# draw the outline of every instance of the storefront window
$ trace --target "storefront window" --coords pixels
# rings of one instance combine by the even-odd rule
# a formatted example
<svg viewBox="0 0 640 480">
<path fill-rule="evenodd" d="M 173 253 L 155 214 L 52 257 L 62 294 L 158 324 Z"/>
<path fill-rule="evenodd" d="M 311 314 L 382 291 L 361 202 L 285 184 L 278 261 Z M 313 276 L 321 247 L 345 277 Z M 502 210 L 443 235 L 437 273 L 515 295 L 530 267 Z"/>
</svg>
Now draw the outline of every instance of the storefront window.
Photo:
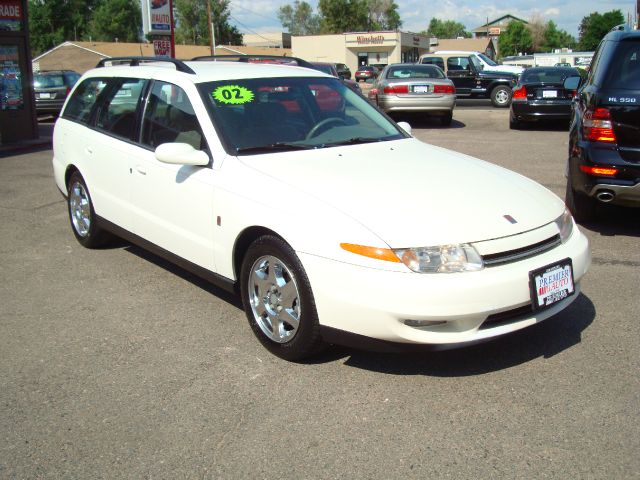
<svg viewBox="0 0 640 480">
<path fill-rule="evenodd" d="M 4 45 L 0 47 L 0 110 L 7 110 L 22 109 L 24 105 L 22 86 L 22 73 L 19 66 L 19 54 L 17 45 Z"/>
</svg>

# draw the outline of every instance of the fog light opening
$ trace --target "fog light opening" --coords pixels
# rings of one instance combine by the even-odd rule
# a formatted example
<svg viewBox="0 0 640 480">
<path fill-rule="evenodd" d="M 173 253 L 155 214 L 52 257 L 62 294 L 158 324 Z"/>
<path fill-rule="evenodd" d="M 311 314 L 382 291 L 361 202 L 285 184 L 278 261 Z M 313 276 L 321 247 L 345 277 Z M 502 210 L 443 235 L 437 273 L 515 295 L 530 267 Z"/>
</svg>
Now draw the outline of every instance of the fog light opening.
<svg viewBox="0 0 640 480">
<path fill-rule="evenodd" d="M 404 324 L 411 327 L 421 327 L 442 325 L 448 323 L 445 321 L 421 320 L 404 320 Z"/>
</svg>

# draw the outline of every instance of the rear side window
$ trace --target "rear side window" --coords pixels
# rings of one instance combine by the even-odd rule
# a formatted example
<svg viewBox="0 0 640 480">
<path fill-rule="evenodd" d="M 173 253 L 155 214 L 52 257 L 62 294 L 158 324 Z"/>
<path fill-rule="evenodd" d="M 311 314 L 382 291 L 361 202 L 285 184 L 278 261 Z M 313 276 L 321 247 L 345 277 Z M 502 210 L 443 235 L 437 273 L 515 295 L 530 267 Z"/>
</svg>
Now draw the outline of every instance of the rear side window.
<svg viewBox="0 0 640 480">
<path fill-rule="evenodd" d="M 104 104 L 100 108 L 96 124 L 97 128 L 122 138 L 131 139 L 136 129 L 136 112 L 146 79 L 117 79 L 113 88 L 110 88 L 109 92 Z"/>
<path fill-rule="evenodd" d="M 67 104 L 62 116 L 65 118 L 87 124 L 90 119 L 91 112 L 99 96 L 103 91 L 107 83 L 107 79 L 95 78 L 90 78 L 85 80 L 78 86 Z"/>
<path fill-rule="evenodd" d="M 448 71 L 456 71 L 469 70 L 469 57 L 449 57 L 447 60 L 447 67 Z"/>
<path fill-rule="evenodd" d="M 444 70 L 444 62 L 443 58 L 439 57 L 426 57 L 428 58 L 423 58 L 421 62 L 423 64 L 432 64 L 437 66 Z"/>
<path fill-rule="evenodd" d="M 609 62 L 607 75 L 603 80 L 604 84 L 616 89 L 623 89 L 640 90 L 640 39 L 628 40 L 619 42 Z"/>
<path fill-rule="evenodd" d="M 172 142 L 188 143 L 196 149 L 200 150 L 205 148 L 203 135 L 191 103 L 183 89 L 175 85 L 160 81 L 155 81 L 150 94 L 143 122 L 142 133 L 142 144 L 154 149 L 160 144 Z"/>
</svg>

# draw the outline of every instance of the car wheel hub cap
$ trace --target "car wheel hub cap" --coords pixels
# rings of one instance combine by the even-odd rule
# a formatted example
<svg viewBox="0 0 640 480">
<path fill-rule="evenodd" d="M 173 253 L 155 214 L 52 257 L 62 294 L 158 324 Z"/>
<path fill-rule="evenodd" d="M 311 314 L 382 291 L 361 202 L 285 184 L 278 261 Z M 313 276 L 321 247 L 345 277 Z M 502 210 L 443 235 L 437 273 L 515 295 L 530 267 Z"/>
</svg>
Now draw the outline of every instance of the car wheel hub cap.
<svg viewBox="0 0 640 480">
<path fill-rule="evenodd" d="M 299 293 L 295 278 L 285 264 L 275 256 L 263 256 L 256 260 L 252 267 L 248 282 L 249 298 L 254 319 L 262 332 L 271 340 L 277 343 L 285 343 L 294 337 L 299 327 L 300 311 Z"/>
<path fill-rule="evenodd" d="M 70 190 L 69 199 L 70 211 L 72 223 L 75 230 L 79 236 L 84 237 L 88 235 L 91 225 L 91 214 L 90 201 L 87 192 L 81 183 L 75 183 Z"/>
</svg>

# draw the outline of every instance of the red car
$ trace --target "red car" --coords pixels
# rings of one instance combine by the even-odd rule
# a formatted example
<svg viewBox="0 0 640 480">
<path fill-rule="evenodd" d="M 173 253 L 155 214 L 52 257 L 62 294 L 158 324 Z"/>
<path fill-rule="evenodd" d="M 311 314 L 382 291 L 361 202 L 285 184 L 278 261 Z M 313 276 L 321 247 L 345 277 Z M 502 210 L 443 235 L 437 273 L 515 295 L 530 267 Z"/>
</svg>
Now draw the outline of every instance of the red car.
<svg viewBox="0 0 640 480">
<path fill-rule="evenodd" d="M 379 74 L 379 70 L 374 66 L 366 65 L 367 66 L 362 66 L 356 71 L 355 75 L 355 79 L 357 82 L 361 81 L 365 81 L 371 79 L 375 80 Z"/>
</svg>

